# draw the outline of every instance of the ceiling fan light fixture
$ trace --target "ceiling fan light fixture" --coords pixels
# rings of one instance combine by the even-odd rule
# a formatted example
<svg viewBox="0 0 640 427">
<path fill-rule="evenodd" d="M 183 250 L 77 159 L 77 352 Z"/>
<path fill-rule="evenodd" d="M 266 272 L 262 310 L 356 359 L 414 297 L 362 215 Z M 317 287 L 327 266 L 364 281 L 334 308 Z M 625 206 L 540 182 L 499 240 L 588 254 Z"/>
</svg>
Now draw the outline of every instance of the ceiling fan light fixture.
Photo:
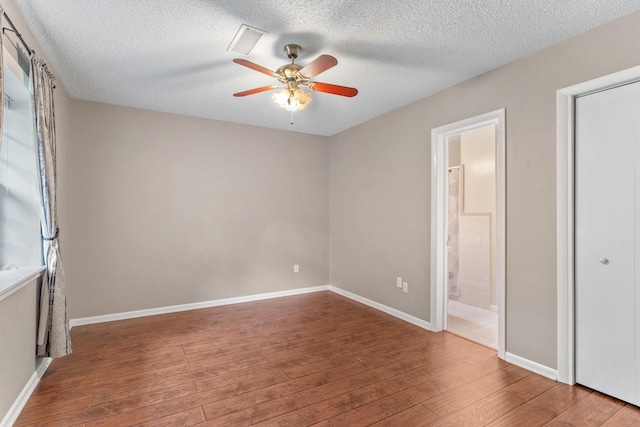
<svg viewBox="0 0 640 427">
<path fill-rule="evenodd" d="M 248 55 L 259 41 L 263 34 L 268 32 L 249 26 L 246 24 L 242 24 L 236 34 L 226 51 L 231 51 L 246 55 Z"/>
<path fill-rule="evenodd" d="M 289 91 L 286 89 L 282 89 L 276 91 L 272 93 L 272 101 L 278 106 L 283 108 L 287 108 L 290 95 Z"/>
<path fill-rule="evenodd" d="M 290 112 L 301 111 L 306 108 L 308 104 L 312 101 L 311 93 L 303 91 L 300 87 L 293 89 L 289 89 L 285 88 L 275 92 L 272 95 L 273 102 L 278 106 L 285 109 Z"/>
<path fill-rule="evenodd" d="M 311 103 L 312 99 L 311 93 L 309 92 L 305 92 L 300 88 L 299 88 L 294 91 L 294 98 L 298 105 L 298 110 L 300 111 L 302 110 Z"/>
</svg>

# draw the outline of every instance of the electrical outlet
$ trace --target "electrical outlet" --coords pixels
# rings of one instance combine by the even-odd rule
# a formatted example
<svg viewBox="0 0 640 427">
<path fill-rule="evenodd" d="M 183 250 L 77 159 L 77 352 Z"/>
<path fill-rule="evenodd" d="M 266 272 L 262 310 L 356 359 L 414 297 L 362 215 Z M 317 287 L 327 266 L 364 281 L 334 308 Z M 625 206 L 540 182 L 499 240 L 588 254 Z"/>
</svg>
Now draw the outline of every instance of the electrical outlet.
<svg viewBox="0 0 640 427">
<path fill-rule="evenodd" d="M 407 282 L 403 282 L 402 285 L 403 291 L 404 293 L 408 293 L 408 284 Z"/>
<path fill-rule="evenodd" d="M 401 277 L 397 277 L 397 284 L 396 284 L 398 288 L 402 288 L 403 284 L 402 279 Z"/>
<path fill-rule="evenodd" d="M 299 265 L 297 264 L 295 264 L 293 269 L 294 273 L 298 273 L 299 271 Z"/>
</svg>

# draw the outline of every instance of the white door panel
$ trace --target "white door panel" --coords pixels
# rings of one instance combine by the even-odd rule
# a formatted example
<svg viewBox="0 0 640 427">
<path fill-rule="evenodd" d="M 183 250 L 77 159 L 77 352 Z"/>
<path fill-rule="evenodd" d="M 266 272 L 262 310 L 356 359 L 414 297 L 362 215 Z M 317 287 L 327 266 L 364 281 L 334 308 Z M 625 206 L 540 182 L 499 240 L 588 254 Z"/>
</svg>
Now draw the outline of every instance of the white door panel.
<svg viewBox="0 0 640 427">
<path fill-rule="evenodd" d="M 636 325 L 640 326 L 636 315 L 637 299 L 635 289 L 640 289 L 637 285 L 636 272 L 638 239 L 637 234 L 637 185 L 640 172 L 638 157 L 640 146 L 637 122 L 640 118 L 640 82 L 585 96 L 576 100 L 576 216 L 575 220 L 576 376 L 577 382 L 632 403 L 640 404 L 637 370 L 640 366 L 636 356 L 640 339 L 636 339 Z"/>
</svg>

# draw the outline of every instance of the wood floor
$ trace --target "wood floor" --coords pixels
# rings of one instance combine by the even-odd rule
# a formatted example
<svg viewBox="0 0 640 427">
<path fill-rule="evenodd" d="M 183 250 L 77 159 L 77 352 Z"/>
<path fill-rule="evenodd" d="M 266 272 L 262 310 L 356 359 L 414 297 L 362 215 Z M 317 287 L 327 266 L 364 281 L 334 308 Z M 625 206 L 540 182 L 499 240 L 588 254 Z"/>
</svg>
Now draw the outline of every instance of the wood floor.
<svg viewBox="0 0 640 427">
<path fill-rule="evenodd" d="M 521 426 L 640 426 L 640 409 L 577 385 L 573 387 L 558 383 L 499 360 L 495 351 L 444 332 L 432 333 L 330 292 L 318 293 L 73 328 L 74 355 L 54 360 L 17 421 L 16 426 L 240 426 L 256 424 L 262 426 L 458 426 L 462 425 Z"/>
</svg>

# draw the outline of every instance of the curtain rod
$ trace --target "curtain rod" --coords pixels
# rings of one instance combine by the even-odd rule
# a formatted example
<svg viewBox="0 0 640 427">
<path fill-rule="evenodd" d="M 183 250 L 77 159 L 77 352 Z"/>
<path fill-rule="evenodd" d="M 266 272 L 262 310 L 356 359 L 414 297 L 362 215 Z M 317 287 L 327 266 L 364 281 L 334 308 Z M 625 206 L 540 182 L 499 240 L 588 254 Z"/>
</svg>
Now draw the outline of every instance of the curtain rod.
<svg viewBox="0 0 640 427">
<path fill-rule="evenodd" d="M 14 32 L 19 40 L 29 53 L 30 57 L 34 51 L 32 50 L 31 49 L 25 41 L 22 36 L 17 30 L 15 26 L 9 17 L 6 12 L 3 11 L 3 17 L 4 17 L 11 28 L 2 27 L 2 31 L 4 34 L 5 30 L 8 30 Z"/>
<path fill-rule="evenodd" d="M 2 27 L 2 33 L 4 34 L 5 30 L 13 32 L 17 37 L 21 43 L 26 49 L 31 58 L 35 52 L 35 51 L 31 49 L 22 36 L 17 30 L 17 29 L 5 11 L 3 11 L 2 15 L 10 26 L 11 28 Z M 53 85 L 52 88 L 56 90 L 56 85 Z"/>
</svg>

